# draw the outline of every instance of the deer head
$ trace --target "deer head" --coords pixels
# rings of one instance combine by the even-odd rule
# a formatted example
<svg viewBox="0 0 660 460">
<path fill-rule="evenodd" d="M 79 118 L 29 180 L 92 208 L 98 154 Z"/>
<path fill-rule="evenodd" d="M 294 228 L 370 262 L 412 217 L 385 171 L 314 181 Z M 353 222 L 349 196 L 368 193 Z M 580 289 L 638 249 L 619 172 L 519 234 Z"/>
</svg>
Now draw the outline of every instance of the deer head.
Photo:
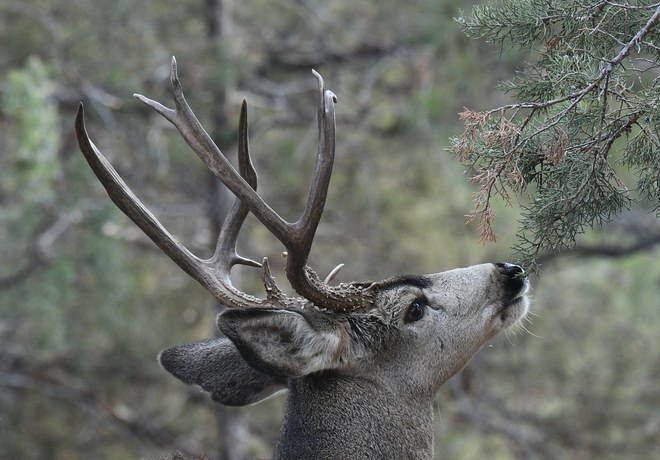
<svg viewBox="0 0 660 460">
<path fill-rule="evenodd" d="M 253 404 L 281 389 L 290 389 L 287 411 L 275 456 L 281 458 L 424 458 L 432 456 L 432 399 L 439 386 L 460 370 L 491 337 L 521 319 L 528 311 L 526 274 L 519 266 L 506 263 L 485 264 L 428 275 L 397 275 L 383 281 L 331 284 L 336 269 L 323 280 L 306 264 L 314 236 L 325 203 L 335 150 L 335 94 L 324 90 L 322 77 L 317 73 L 319 147 L 307 204 L 299 219 L 291 224 L 280 217 L 257 193 L 257 177 L 249 156 L 246 102 L 241 109 L 238 143 L 238 171 L 233 167 L 206 133 L 184 98 L 173 57 L 170 82 L 175 108 L 170 109 L 141 95 L 135 96 L 171 122 L 202 161 L 237 197 L 221 229 L 214 255 L 208 260 L 199 259 L 174 238 L 130 190 L 86 134 L 82 103 L 76 119 L 76 132 L 82 153 L 116 205 L 133 220 L 170 258 L 229 309 L 217 317 L 217 325 L 226 337 L 173 347 L 162 352 L 158 358 L 165 369 L 186 383 L 199 385 L 223 405 Z M 243 222 L 250 211 L 286 248 L 286 277 L 299 297 L 286 296 L 277 286 L 265 258 L 259 262 L 238 255 L 235 244 Z M 266 293 L 262 299 L 243 293 L 231 284 L 230 271 L 237 264 L 260 268 Z"/>
</svg>

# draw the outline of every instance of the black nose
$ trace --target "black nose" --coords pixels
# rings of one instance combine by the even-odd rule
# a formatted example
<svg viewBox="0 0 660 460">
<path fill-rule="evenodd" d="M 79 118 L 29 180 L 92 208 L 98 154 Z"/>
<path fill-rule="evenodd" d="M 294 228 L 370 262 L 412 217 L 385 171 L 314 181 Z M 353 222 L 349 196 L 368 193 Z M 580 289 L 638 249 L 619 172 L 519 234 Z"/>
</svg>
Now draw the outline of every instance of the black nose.
<svg viewBox="0 0 660 460">
<path fill-rule="evenodd" d="M 509 263 L 496 263 L 495 265 L 497 266 L 499 271 L 503 274 L 510 278 L 525 278 L 521 275 L 525 273 L 524 272 L 523 268 L 517 265 Z"/>
<path fill-rule="evenodd" d="M 517 265 L 509 263 L 494 263 L 500 273 L 505 276 L 505 287 L 508 297 L 513 298 L 518 295 L 520 291 L 524 288 L 526 279 L 527 277 L 523 268 Z"/>
</svg>

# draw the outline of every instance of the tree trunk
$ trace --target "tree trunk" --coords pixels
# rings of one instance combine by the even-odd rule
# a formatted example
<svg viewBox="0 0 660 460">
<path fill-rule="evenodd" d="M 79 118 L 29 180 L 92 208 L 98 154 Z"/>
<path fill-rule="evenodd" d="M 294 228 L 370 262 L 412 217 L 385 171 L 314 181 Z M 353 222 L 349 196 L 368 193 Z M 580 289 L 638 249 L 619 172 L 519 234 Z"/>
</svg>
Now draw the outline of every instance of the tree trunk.
<svg viewBox="0 0 660 460">
<path fill-rule="evenodd" d="M 230 36 L 232 17 L 232 0 L 206 0 L 206 11 L 207 31 L 211 58 L 219 62 L 216 68 L 226 68 L 226 64 L 232 60 L 232 52 Z M 242 414 L 242 409 L 217 406 L 217 418 L 219 442 L 216 458 L 220 460 L 238 460 L 246 458 L 249 438 L 249 431 Z M 213 75 L 212 79 L 219 79 L 220 83 L 211 81 L 208 88 L 214 88 L 211 118 L 212 124 L 210 135 L 219 146 L 226 146 L 234 144 L 234 137 L 228 134 L 232 132 L 227 115 L 228 109 L 227 104 L 228 96 L 233 89 L 233 82 L 225 75 Z M 227 189 L 213 175 L 209 174 L 210 201 L 208 207 L 208 216 L 212 230 L 211 234 L 218 234 L 231 205 L 231 196 Z M 222 150 L 228 157 L 233 149 L 225 149 Z M 217 304 L 218 312 L 226 308 L 221 304 Z M 214 327 L 214 333 L 221 333 Z M 215 241 L 210 242 L 214 245 Z"/>
</svg>

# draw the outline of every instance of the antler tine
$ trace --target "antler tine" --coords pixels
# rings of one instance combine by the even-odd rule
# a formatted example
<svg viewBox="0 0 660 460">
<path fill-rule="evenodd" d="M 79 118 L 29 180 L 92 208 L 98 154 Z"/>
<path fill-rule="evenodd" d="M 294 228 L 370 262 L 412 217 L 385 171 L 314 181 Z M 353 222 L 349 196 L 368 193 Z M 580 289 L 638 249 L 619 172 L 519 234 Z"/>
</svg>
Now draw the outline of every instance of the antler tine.
<svg viewBox="0 0 660 460">
<path fill-rule="evenodd" d="M 294 247 L 288 247 L 287 266 L 287 276 L 293 288 L 301 295 L 321 305 L 328 302 L 323 283 L 311 282 L 310 277 L 317 278 L 315 274 L 306 265 L 313 241 L 325 204 L 334 161 L 335 147 L 335 119 L 334 104 L 337 100 L 336 96 L 330 91 L 325 91 L 323 78 L 317 71 L 311 70 L 318 82 L 318 97 L 317 118 L 319 137 L 319 142 L 315 167 L 307 201 L 304 211 L 300 218 L 294 225 L 296 235 Z"/>
<path fill-rule="evenodd" d="M 300 219 L 296 224 L 301 234 L 299 239 L 301 248 L 309 252 L 314 236 L 317 227 L 324 209 L 335 156 L 335 114 L 334 105 L 337 101 L 336 95 L 330 91 L 325 91 L 323 78 L 319 73 L 313 70 L 313 75 L 317 78 L 318 86 L 318 113 L 317 117 L 319 137 L 319 141 L 316 164 L 309 192 L 309 197 L 304 211 Z"/>
<path fill-rule="evenodd" d="M 308 266 L 307 262 L 314 236 L 324 209 L 335 156 L 335 130 L 336 126 L 334 105 L 338 100 L 333 92 L 324 90 L 324 81 L 320 74 L 313 70 L 313 74 L 318 81 L 318 123 L 319 141 L 316 163 L 307 203 L 301 218 L 294 224 L 296 237 L 294 247 L 288 247 L 286 272 L 288 280 L 296 292 L 319 306 L 337 310 L 350 310 L 362 308 L 369 304 L 369 294 L 364 290 L 351 285 L 334 287 L 327 284 L 337 272 L 324 281 Z"/>
<path fill-rule="evenodd" d="M 340 270 L 344 267 L 344 263 L 340 263 L 328 274 L 324 280 L 324 284 L 329 284 L 335 277 Z"/>
<path fill-rule="evenodd" d="M 168 256 L 189 275 L 217 297 L 220 298 L 222 289 L 204 261 L 193 254 L 171 235 L 158 220 L 137 197 L 122 179 L 106 158 L 90 139 L 85 126 L 83 105 L 81 102 L 76 116 L 75 127 L 79 146 L 88 163 L 114 203 L 125 214 Z"/>
<path fill-rule="evenodd" d="M 214 264 L 225 278 L 229 280 L 229 273 L 233 265 L 239 264 L 261 268 L 262 264 L 242 257 L 237 254 L 236 247 L 237 239 L 243 223 L 249 212 L 248 208 L 240 199 L 235 199 L 234 203 L 228 213 L 220 232 L 215 253 L 213 257 Z M 243 99 L 240 115 L 238 137 L 238 154 L 239 172 L 242 178 L 256 191 L 257 187 L 257 174 L 252 163 L 249 152 L 247 112 L 247 102 Z"/>
<path fill-rule="evenodd" d="M 267 258 L 263 257 L 263 263 L 259 263 L 253 260 L 242 257 L 237 253 L 236 246 L 238 236 L 243 223 L 249 211 L 248 207 L 240 199 L 236 198 L 224 222 L 219 235 L 215 253 L 210 262 L 216 269 L 219 275 L 229 289 L 242 300 L 249 300 L 255 306 L 276 306 L 285 307 L 302 306 L 306 303 L 305 299 L 287 297 L 275 284 L 275 280 L 270 271 Z M 248 296 L 234 288 L 230 276 L 231 268 L 238 264 L 255 267 L 262 269 L 262 279 L 268 297 L 264 300 Z M 257 187 L 257 174 L 252 163 L 249 152 L 247 112 L 247 103 L 244 99 L 242 104 L 239 121 L 238 140 L 238 156 L 239 172 L 242 178 L 256 191 Z M 247 306 L 243 303 L 238 305 L 225 305 L 231 308 L 235 306 L 242 307 Z"/>
</svg>

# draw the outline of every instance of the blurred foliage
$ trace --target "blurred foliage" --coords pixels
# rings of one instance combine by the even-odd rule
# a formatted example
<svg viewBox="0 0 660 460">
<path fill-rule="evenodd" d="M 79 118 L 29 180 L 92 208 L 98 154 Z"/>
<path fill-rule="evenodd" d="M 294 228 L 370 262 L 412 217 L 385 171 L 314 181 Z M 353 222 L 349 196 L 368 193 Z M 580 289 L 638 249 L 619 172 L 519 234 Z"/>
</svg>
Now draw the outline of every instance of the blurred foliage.
<svg viewBox="0 0 660 460">
<path fill-rule="evenodd" d="M 509 259 L 520 211 L 502 202 L 493 202 L 500 242 L 480 247 L 478 229 L 465 224 L 475 187 L 467 183 L 464 169 L 447 152 L 448 138 L 461 130 L 457 114 L 465 105 L 480 110 L 510 102 L 510 96 L 494 89 L 498 80 L 514 79 L 514 69 L 529 56 L 526 49 L 507 52 L 465 37 L 453 19 L 469 3 L 450 0 L 407 3 L 339 0 L 302 2 L 250 0 L 223 9 L 227 40 L 212 35 L 210 2 L 92 2 L 88 0 L 9 2 L 0 4 L 0 40 L 6 45 L 0 59 L 0 446 L 0 459 L 161 458 L 179 450 L 188 456 L 219 458 L 228 423 L 240 423 L 248 441 L 245 456 L 268 457 L 282 416 L 282 396 L 245 409 L 222 409 L 160 370 L 154 357 L 163 347 L 213 335 L 215 308 L 210 296 L 178 270 L 110 202 L 79 153 L 71 128 L 78 101 L 86 103 L 89 133 L 127 182 L 173 233 L 200 255 L 208 254 L 215 238 L 209 212 L 214 188 L 205 169 L 166 123 L 130 97 L 136 91 L 170 105 L 167 86 L 170 55 L 176 54 L 187 99 L 224 151 L 232 155 L 240 99 L 250 103 L 251 147 L 260 179 L 260 192 L 284 217 L 295 218 L 303 206 L 316 152 L 315 83 L 309 70 L 315 67 L 338 96 L 337 158 L 327 206 L 309 262 L 322 274 L 346 261 L 338 281 L 382 278 L 395 273 L 433 272 L 483 261 Z M 579 239 L 575 255 L 547 260 L 542 276 L 535 280 L 535 314 L 527 329 L 499 337 L 438 394 L 436 442 L 438 458 L 645 458 L 658 455 L 660 352 L 657 342 L 660 269 L 652 243 L 659 225 L 633 210 Z M 256 221 L 249 218 L 239 244 L 245 256 L 278 260 L 281 249 Z M 649 249 L 618 259 L 580 258 L 579 246 L 590 249 L 590 257 L 621 243 Z M 258 295 L 263 291 L 256 270 L 239 269 L 236 282 Z M 281 266 L 273 266 L 279 279 L 284 278 Z"/>
<path fill-rule="evenodd" d="M 22 199 L 28 203 L 43 202 L 52 199 L 52 192 L 51 182 L 56 178 L 60 171 L 57 153 L 60 146 L 60 136 L 58 130 L 58 114 L 56 105 L 50 96 L 52 82 L 49 77 L 49 71 L 38 57 L 30 57 L 24 68 L 12 70 L 7 74 L 6 83 L 3 89 L 2 109 L 5 116 L 13 120 L 15 128 L 10 132 L 13 136 L 6 140 L 8 148 L 15 153 L 8 161 L 7 169 L 11 168 L 14 173 L 3 180 L 1 193 L 5 195 L 24 194 Z"/>
</svg>

